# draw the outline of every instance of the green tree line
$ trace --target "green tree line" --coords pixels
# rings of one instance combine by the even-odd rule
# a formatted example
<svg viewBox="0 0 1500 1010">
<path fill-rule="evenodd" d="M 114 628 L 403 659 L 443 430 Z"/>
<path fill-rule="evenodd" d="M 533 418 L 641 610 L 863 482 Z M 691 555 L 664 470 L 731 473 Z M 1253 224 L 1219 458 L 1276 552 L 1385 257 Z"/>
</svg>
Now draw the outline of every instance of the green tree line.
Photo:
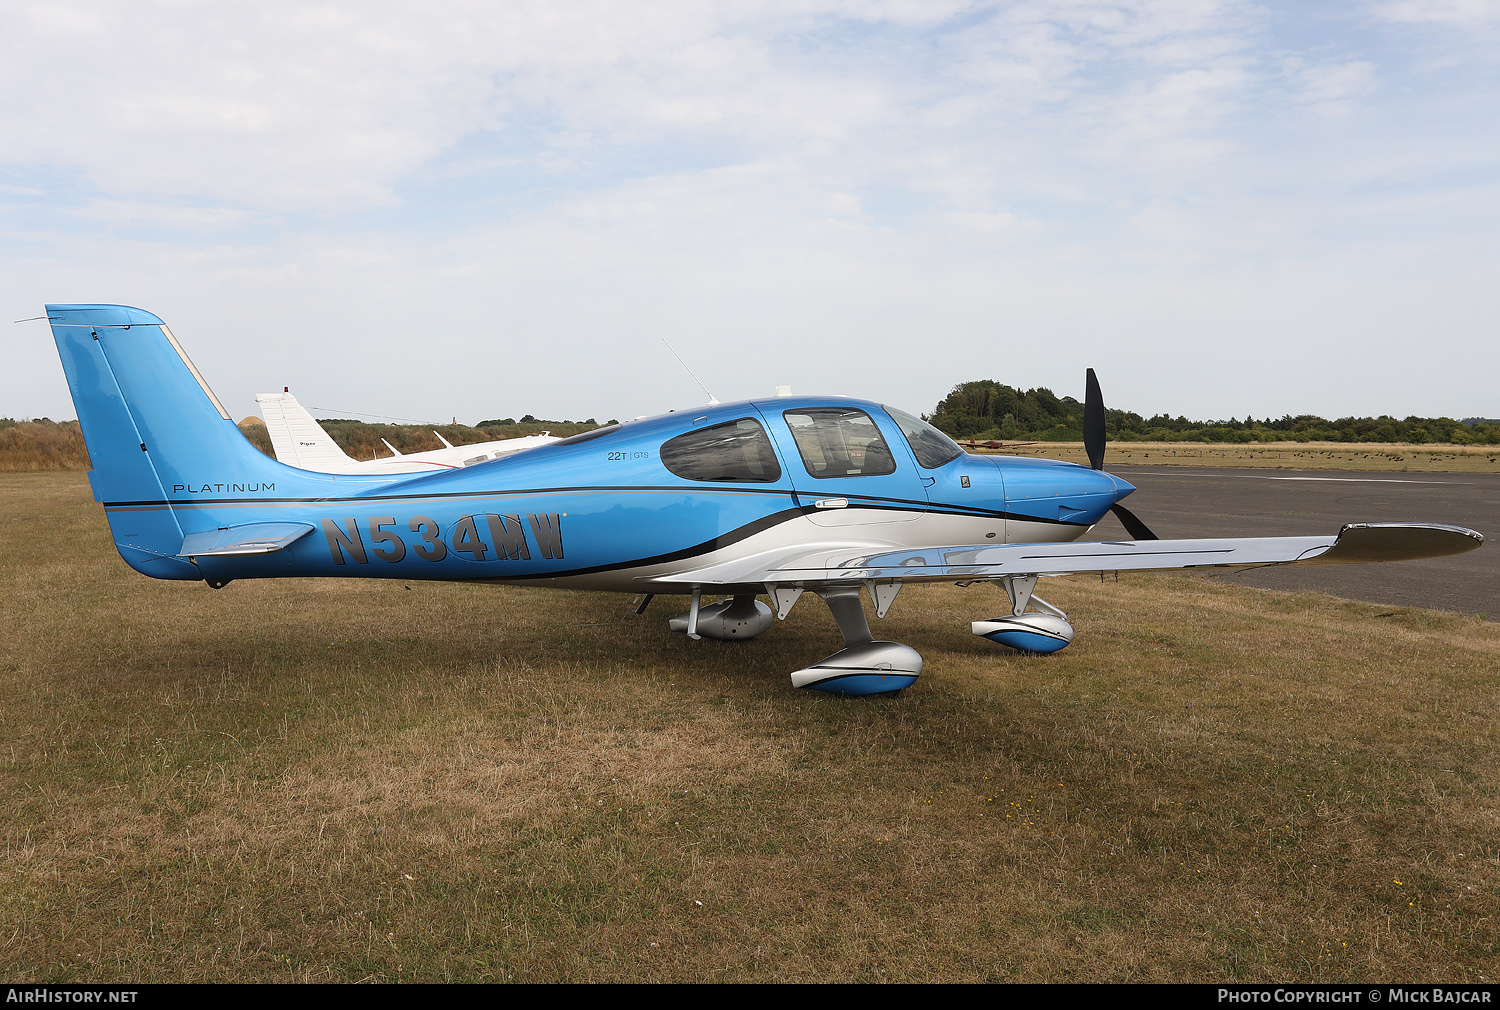
<svg viewBox="0 0 1500 1010">
<path fill-rule="evenodd" d="M 1106 409 L 1106 433 L 1109 440 L 1122 442 L 1185 441 L 1233 443 L 1298 441 L 1476 444 L 1500 444 L 1500 420 L 1478 418 L 1465 419 L 1380 416 L 1331 420 L 1312 415 L 1197 421 L 1162 414 L 1146 417 L 1131 411 Z M 1075 442 L 1082 440 L 1083 404 L 1071 396 L 1060 397 L 1043 387 L 1023 391 L 990 379 L 957 384 L 926 419 L 954 438 Z"/>
<path fill-rule="evenodd" d="M 449 424 L 433 426 L 371 423 L 349 419 L 317 419 L 319 423 L 347 454 L 357 460 L 368 460 L 377 457 L 389 457 L 391 453 L 381 440 L 387 440 L 403 454 L 440 449 L 443 445 L 433 432 L 439 433 L 455 446 L 514 438 L 550 431 L 553 436 L 564 437 L 599 427 L 593 419 L 584 422 L 539 420 L 527 415 L 520 422 L 508 419 L 483 421 L 475 426 Z M 268 454 L 272 454 L 270 440 L 265 428 L 259 425 L 242 425 L 242 430 L 250 440 Z"/>
<path fill-rule="evenodd" d="M 454 425 L 429 426 L 368 423 L 354 420 L 323 419 L 319 422 L 342 449 L 354 459 L 365 460 L 392 455 L 381 439 L 387 440 L 404 454 L 443 448 L 434 430 L 457 446 L 550 432 L 560 438 L 599 427 L 592 419 L 585 422 L 536 420 L 528 415 L 519 422 L 510 420 L 482 422 L 480 426 Z M 43 417 L 28 421 L 0 418 L 0 471 L 87 470 L 91 466 L 78 421 L 55 422 Z M 266 427 L 258 422 L 246 422 L 239 427 L 248 440 L 268 456 L 274 456 Z"/>
</svg>

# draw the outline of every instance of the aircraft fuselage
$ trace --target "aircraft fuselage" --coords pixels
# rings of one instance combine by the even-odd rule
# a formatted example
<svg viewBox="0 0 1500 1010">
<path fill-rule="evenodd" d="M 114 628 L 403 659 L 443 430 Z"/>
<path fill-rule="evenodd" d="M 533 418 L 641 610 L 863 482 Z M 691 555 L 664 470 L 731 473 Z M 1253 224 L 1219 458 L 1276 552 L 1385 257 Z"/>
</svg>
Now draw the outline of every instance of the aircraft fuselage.
<svg viewBox="0 0 1500 1010">
<path fill-rule="evenodd" d="M 1077 539 L 1134 487 L 1097 470 L 1055 461 L 961 454 L 937 466 L 922 467 L 897 423 L 879 404 L 840 397 L 784 397 L 701 408 L 644 419 L 466 469 L 371 485 L 368 479 L 344 477 L 319 498 L 284 497 L 265 481 L 234 482 L 186 474 L 166 488 L 185 528 L 229 527 L 248 520 L 309 523 L 315 530 L 277 553 L 248 557 L 199 557 L 198 568 L 211 583 L 245 578 L 331 576 L 484 581 L 631 592 L 684 592 L 681 583 L 654 582 L 655 577 L 784 546 L 875 551 L 966 543 L 1058 542 Z M 669 443 L 697 432 L 750 430 L 753 423 L 763 432 L 770 453 L 751 480 L 705 471 L 703 464 L 674 457 Z M 828 467 L 823 456 L 807 462 L 810 433 L 794 434 L 792 423 L 833 413 L 867 418 L 880 437 L 858 447 L 816 445 L 810 450 L 850 466 Z M 108 503 L 111 516 L 161 505 Z M 889 454 L 874 461 L 881 440 Z"/>
</svg>

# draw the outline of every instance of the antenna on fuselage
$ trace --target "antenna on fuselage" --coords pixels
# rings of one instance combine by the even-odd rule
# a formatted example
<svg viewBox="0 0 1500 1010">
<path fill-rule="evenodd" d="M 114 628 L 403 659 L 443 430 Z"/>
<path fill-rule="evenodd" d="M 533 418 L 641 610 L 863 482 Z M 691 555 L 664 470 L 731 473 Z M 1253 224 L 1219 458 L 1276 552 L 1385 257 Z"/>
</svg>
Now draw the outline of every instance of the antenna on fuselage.
<svg viewBox="0 0 1500 1010">
<path fill-rule="evenodd" d="M 709 397 L 708 405 L 717 405 L 720 403 L 675 350 L 665 338 L 662 338 L 664 344 L 684 368 Z"/>
</svg>

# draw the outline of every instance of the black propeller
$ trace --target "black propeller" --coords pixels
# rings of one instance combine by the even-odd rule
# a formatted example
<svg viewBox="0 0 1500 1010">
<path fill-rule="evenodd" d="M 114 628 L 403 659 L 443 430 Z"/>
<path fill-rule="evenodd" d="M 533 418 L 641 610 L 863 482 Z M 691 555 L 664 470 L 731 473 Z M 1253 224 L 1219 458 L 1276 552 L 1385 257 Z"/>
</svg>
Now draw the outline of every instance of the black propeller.
<svg viewBox="0 0 1500 1010">
<path fill-rule="evenodd" d="M 1103 470 L 1106 441 L 1106 424 L 1105 409 L 1101 391 L 1094 369 L 1088 368 L 1086 374 L 1086 392 L 1083 421 L 1083 430 L 1085 450 L 1092 468 L 1096 470 Z M 1158 536 L 1143 522 L 1121 504 L 1117 503 L 1110 508 L 1134 540 L 1159 540 Z"/>
</svg>

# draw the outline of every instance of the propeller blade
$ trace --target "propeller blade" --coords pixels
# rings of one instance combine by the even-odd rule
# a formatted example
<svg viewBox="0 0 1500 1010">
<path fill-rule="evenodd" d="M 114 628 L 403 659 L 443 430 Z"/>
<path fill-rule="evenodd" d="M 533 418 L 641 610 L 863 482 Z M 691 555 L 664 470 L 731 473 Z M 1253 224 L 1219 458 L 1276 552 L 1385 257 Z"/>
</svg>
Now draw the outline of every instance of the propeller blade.
<svg viewBox="0 0 1500 1010">
<path fill-rule="evenodd" d="M 1137 517 L 1125 507 L 1117 503 L 1111 507 L 1111 512 L 1114 512 L 1133 540 L 1156 540 L 1161 539 L 1153 532 Z"/>
<path fill-rule="evenodd" d="M 1099 384 L 1093 369 L 1088 367 L 1086 374 L 1086 394 L 1083 419 L 1083 433 L 1085 449 L 1093 470 L 1103 470 L 1106 439 L 1105 432 L 1105 408 Z"/>
<path fill-rule="evenodd" d="M 1086 371 L 1086 388 L 1083 423 L 1083 432 L 1085 449 L 1093 469 L 1102 471 L 1106 444 L 1106 424 L 1105 409 L 1101 390 L 1094 370 L 1090 367 Z M 1134 540 L 1156 540 L 1160 539 L 1148 526 L 1124 506 L 1117 503 L 1110 508 Z"/>
</svg>

